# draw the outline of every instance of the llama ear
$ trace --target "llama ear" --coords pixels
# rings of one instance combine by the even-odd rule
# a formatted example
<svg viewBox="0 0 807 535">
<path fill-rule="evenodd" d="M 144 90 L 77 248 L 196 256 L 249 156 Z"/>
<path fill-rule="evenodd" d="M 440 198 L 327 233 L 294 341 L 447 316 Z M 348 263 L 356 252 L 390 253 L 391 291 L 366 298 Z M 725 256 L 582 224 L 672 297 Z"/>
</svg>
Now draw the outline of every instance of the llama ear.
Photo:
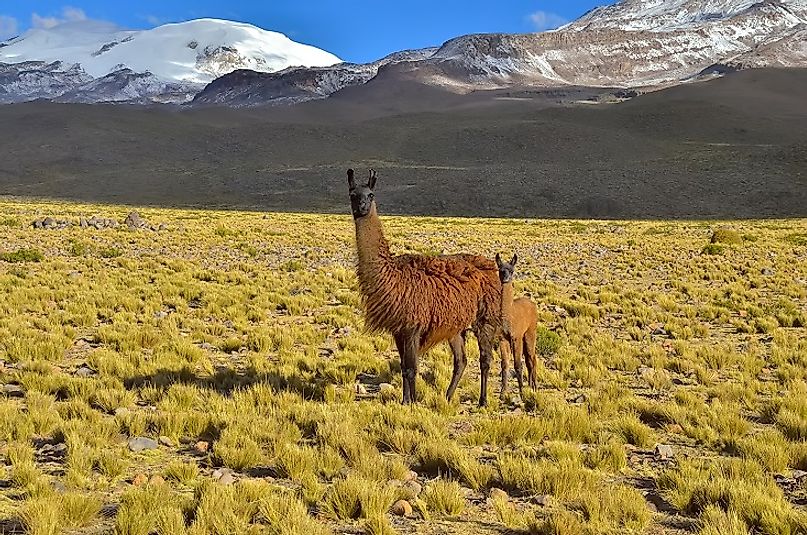
<svg viewBox="0 0 807 535">
<path fill-rule="evenodd" d="M 500 267 L 502 266 L 502 262 L 501 257 L 499 253 L 496 253 L 495 258 L 496 263 L 498 267 Z"/>
<path fill-rule="evenodd" d="M 518 258 L 517 254 L 514 254 L 510 263 L 513 266 L 515 266 L 517 262 Z"/>
<path fill-rule="evenodd" d="M 371 168 L 368 184 L 369 189 L 373 190 L 375 187 L 377 180 L 377 175 L 375 170 Z"/>
<path fill-rule="evenodd" d="M 352 169 L 348 169 L 347 174 L 348 181 L 349 187 L 352 190 L 356 188 L 356 184 L 354 176 L 354 170 Z"/>
</svg>

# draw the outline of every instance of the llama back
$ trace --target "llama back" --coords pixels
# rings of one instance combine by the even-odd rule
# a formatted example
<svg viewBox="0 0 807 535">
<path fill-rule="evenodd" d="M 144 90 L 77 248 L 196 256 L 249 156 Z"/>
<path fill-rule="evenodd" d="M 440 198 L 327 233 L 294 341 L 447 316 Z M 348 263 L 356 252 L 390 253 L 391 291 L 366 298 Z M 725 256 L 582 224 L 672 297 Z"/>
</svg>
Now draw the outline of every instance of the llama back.
<svg viewBox="0 0 807 535">
<path fill-rule="evenodd" d="M 502 285 L 500 280 L 496 263 L 492 260 L 484 256 L 465 254 L 453 255 L 462 259 L 471 264 L 483 274 L 482 285 L 481 283 L 482 296 L 476 320 L 482 321 L 483 319 L 494 327 L 498 332 L 501 328 L 501 291 Z"/>
<path fill-rule="evenodd" d="M 391 259 L 394 265 L 376 272 L 373 278 L 364 283 L 364 301 L 366 313 L 366 327 L 372 331 L 385 331 L 394 334 L 416 329 L 422 333 L 421 350 L 425 351 L 452 336 L 474 322 L 477 316 L 478 304 L 482 298 L 482 290 L 488 283 L 487 275 L 463 259 L 456 257 L 426 257 L 414 255 L 403 255 Z"/>
</svg>

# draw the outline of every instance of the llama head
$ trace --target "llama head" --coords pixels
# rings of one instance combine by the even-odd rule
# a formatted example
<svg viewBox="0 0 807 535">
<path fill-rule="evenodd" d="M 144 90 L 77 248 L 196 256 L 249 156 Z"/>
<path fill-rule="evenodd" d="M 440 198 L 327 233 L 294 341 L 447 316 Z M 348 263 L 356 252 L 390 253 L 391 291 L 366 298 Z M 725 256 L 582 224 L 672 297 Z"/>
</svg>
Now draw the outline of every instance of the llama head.
<svg viewBox="0 0 807 535">
<path fill-rule="evenodd" d="M 498 269 L 500 281 L 504 284 L 512 282 L 516 265 L 518 258 L 515 253 L 510 261 L 511 262 L 503 262 L 500 255 L 497 253 L 495 258 Z"/>
<path fill-rule="evenodd" d="M 352 212 L 355 219 L 367 216 L 370 212 L 374 204 L 374 189 L 376 184 L 377 178 L 375 170 L 370 170 L 369 178 L 366 185 L 358 186 L 355 179 L 353 169 L 349 169 L 347 173 Z"/>
</svg>

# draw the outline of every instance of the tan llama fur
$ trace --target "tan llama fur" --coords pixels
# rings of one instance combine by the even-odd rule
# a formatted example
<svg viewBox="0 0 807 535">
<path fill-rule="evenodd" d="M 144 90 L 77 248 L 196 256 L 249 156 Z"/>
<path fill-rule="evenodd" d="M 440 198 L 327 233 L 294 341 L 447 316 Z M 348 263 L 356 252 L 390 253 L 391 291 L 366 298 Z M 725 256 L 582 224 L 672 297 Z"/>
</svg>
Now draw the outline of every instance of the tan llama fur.
<svg viewBox="0 0 807 535">
<path fill-rule="evenodd" d="M 499 271 L 502 295 L 501 302 L 502 330 L 502 339 L 500 343 L 500 351 L 502 359 L 502 389 L 503 393 L 507 391 L 507 383 L 509 372 L 509 360 L 512 355 L 520 392 L 523 398 L 522 352 L 525 357 L 529 384 L 534 390 L 537 386 L 536 369 L 537 364 L 536 349 L 536 343 L 538 312 L 535 304 L 528 297 L 513 298 L 513 275 L 517 258 L 516 254 L 509 263 L 502 262 L 500 257 L 497 253 L 496 260 Z"/>
<path fill-rule="evenodd" d="M 418 357 L 441 342 L 449 341 L 454 358 L 454 372 L 447 396 L 452 397 L 466 364 L 463 333 L 470 324 L 479 341 L 483 372 L 480 404 L 486 404 L 487 377 L 493 346 L 500 329 L 501 289 L 496 265 L 491 259 L 470 255 L 439 256 L 409 255 L 392 256 L 385 237 L 374 199 L 375 176 L 374 171 L 367 186 L 356 186 L 351 169 L 348 173 L 355 226 L 358 257 L 357 273 L 365 314 L 366 325 L 369 330 L 390 333 L 395 340 L 400 355 L 404 389 L 404 404 L 416 401 L 415 381 Z"/>
</svg>

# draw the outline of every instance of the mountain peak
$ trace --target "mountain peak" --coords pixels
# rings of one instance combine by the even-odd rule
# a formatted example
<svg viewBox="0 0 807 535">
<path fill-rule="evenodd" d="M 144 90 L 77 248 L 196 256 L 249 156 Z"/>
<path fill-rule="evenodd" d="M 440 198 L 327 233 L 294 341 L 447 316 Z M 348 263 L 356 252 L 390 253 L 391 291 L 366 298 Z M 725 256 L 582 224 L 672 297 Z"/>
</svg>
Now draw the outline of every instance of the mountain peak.
<svg viewBox="0 0 807 535">
<path fill-rule="evenodd" d="M 612 5 L 597 8 L 587 13 L 579 19 L 560 29 L 573 31 L 592 30 L 656 31 L 673 31 L 690 29 L 727 20 L 752 10 L 761 12 L 779 9 L 783 9 L 794 13 L 796 17 L 807 15 L 807 3 L 803 0 L 623 0 Z"/>
<path fill-rule="evenodd" d="M 0 50 L 0 62 L 19 63 L 27 61 L 62 62 L 66 64 L 79 64 L 89 75 L 98 78 L 119 70 L 121 64 L 137 72 L 149 71 L 164 81 L 198 84 L 207 83 L 234 70 L 247 68 L 258 71 L 273 72 L 292 66 L 326 66 L 341 62 L 338 57 L 320 49 L 293 41 L 282 33 L 265 30 L 250 24 L 216 19 L 196 19 L 190 21 L 167 24 L 143 31 L 122 30 L 113 24 L 94 21 L 78 21 L 64 23 L 49 29 L 33 29 L 7 43 Z"/>
</svg>

